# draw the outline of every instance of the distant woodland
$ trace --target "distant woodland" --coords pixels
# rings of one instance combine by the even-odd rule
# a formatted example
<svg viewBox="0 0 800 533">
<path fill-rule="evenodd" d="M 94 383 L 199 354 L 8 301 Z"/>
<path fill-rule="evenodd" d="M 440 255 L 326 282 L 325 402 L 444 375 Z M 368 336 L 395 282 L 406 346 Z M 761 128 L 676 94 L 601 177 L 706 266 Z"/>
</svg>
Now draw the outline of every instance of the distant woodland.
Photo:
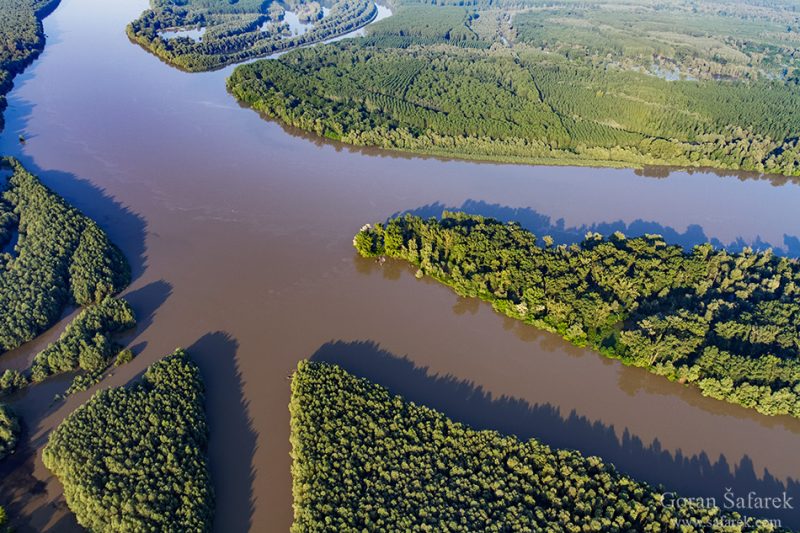
<svg viewBox="0 0 800 533">
<path fill-rule="evenodd" d="M 482 216 L 445 212 L 440 220 L 408 215 L 365 228 L 354 237 L 355 248 L 364 257 L 383 256 L 405 260 L 418 267 L 418 276 L 430 276 L 453 288 L 458 294 L 485 300 L 501 313 L 559 335 L 579 346 L 586 346 L 668 378 L 699 387 L 704 395 L 752 408 L 764 414 L 800 416 L 800 261 L 775 256 L 769 251 L 732 254 L 704 243 L 688 253 L 654 234 L 630 239 L 618 232 L 607 238 L 591 232 L 581 244 L 554 246 L 550 236 L 538 237 L 514 223 L 505 224 Z"/>
<path fill-rule="evenodd" d="M 465 158 L 534 163 L 593 164 L 636 167 L 659 164 L 737 169 L 800 176 L 800 89 L 800 53 L 800 8 L 792 3 L 755 1 L 731 3 L 644 0 L 587 2 L 512 0 L 463 4 L 400 2 L 393 16 L 368 28 L 368 36 L 296 51 L 273 60 L 241 65 L 228 80 L 228 88 L 239 100 L 270 117 L 329 138 L 355 144 Z"/>
<path fill-rule="evenodd" d="M 188 71 L 204 71 L 329 39 L 357 29 L 375 18 L 378 10 L 372 0 L 329 0 L 321 2 L 300 0 L 289 0 L 285 2 L 254 0 L 237 0 L 226 2 L 207 0 L 152 0 L 150 9 L 144 12 L 141 17 L 128 25 L 127 32 L 130 38 L 169 63 Z M 284 21 L 287 10 L 295 13 L 300 21 L 309 26 L 300 34 Z M 202 35 L 191 35 L 192 28 Z M 177 30 L 176 36 L 164 32 Z"/>
</svg>

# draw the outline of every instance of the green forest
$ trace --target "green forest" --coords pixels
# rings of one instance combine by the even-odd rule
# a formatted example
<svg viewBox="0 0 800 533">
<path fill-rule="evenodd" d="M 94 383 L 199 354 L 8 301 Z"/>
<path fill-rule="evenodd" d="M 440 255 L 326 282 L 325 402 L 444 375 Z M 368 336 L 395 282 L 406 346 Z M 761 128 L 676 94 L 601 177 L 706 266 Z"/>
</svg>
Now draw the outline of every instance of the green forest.
<svg viewBox="0 0 800 533">
<path fill-rule="evenodd" d="M 596 0 L 587 2 L 542 2 L 537 10 L 520 10 L 513 18 L 510 31 L 515 39 L 550 53 L 559 54 L 572 59 L 642 71 L 671 79 L 689 78 L 706 79 L 782 79 L 797 83 L 800 72 L 800 55 L 796 49 L 800 40 L 800 14 L 795 3 L 787 1 L 704 2 L 641 0 L 623 3 L 618 0 Z"/>
<path fill-rule="evenodd" d="M 130 39 L 171 64 L 188 71 L 205 71 L 336 37 L 361 27 L 373 20 L 378 13 L 373 0 L 338 0 L 322 2 L 330 11 L 326 16 L 320 1 L 290 0 L 285 2 L 254 0 L 235 0 L 224 2 L 205 0 L 152 0 L 150 9 L 128 25 L 127 32 Z M 284 19 L 286 11 L 293 11 L 311 27 L 301 33 L 294 33 Z M 200 30 L 203 34 L 196 39 L 189 35 L 165 36 L 165 31 Z"/>
<path fill-rule="evenodd" d="M 758 525 L 722 527 L 722 521 L 735 518 L 716 507 L 702 507 L 694 501 L 685 506 L 667 505 L 657 489 L 623 475 L 597 457 L 585 457 L 577 452 L 550 448 L 532 439 L 524 442 L 492 431 L 477 431 L 453 422 L 437 411 L 408 402 L 380 387 L 332 365 L 301 361 L 292 379 L 290 404 L 294 511 L 293 531 L 608 531 L 652 532 L 667 531 L 755 531 Z M 765 524 L 758 530 L 771 531 L 773 526 Z"/>
<path fill-rule="evenodd" d="M 0 131 L 4 125 L 2 114 L 6 107 L 5 95 L 11 90 L 13 77 L 20 72 L 40 53 L 44 46 L 44 35 L 41 22 L 42 18 L 56 7 L 58 0 L 0 0 L 0 58 Z"/>
<path fill-rule="evenodd" d="M 112 340 L 112 335 L 135 327 L 136 323 L 134 312 L 126 300 L 107 297 L 98 304 L 84 308 L 73 321 L 69 323 L 57 341 L 52 343 L 44 350 L 35 356 L 31 369 L 31 381 L 39 382 L 55 374 L 74 371 L 80 369 L 91 373 L 104 370 L 112 360 L 123 348 Z"/>
<path fill-rule="evenodd" d="M 467 6 L 400 3 L 393 16 L 368 27 L 368 36 L 295 51 L 277 58 L 238 66 L 228 81 L 228 89 L 237 99 L 265 115 L 316 134 L 347 143 L 473 159 L 573 165 L 641 166 L 660 164 L 746 170 L 800 176 L 800 95 L 798 80 L 800 13 L 789 4 L 746 2 L 734 9 L 711 3 L 692 11 L 690 4 L 677 0 L 657 4 L 646 0 L 623 2 L 542 2 L 510 1 Z M 622 45 L 595 35 L 599 27 L 614 34 Z M 647 34 L 651 47 L 636 44 L 637 33 Z M 732 36 L 744 27 L 750 28 L 737 42 Z M 719 52 L 716 42 L 735 51 Z M 614 49 L 599 47 L 592 38 Z M 687 65 L 685 72 L 674 66 Z"/>
<path fill-rule="evenodd" d="M 4 159 L 2 163 L 13 172 L 3 190 L 0 202 L 0 251 L 17 239 L 12 249 L 0 254 L 0 353 L 14 348 L 34 338 L 55 323 L 68 305 L 88 305 L 102 302 L 106 297 L 122 290 L 130 282 L 130 268 L 122 253 L 95 223 L 42 184 L 13 159 Z"/>
<path fill-rule="evenodd" d="M 204 408 L 204 386 L 198 368 L 184 351 L 179 350 L 149 367 L 141 379 L 131 386 L 100 391 L 66 418 L 51 434 L 42 455 L 44 465 L 62 482 L 67 503 L 83 527 L 96 532 L 143 531 L 209 531 L 213 521 L 214 499 L 207 459 L 208 430 Z"/>
<path fill-rule="evenodd" d="M 2 459 L 14 451 L 19 435 L 20 428 L 17 417 L 9 407 L 0 403 L 0 459 Z M 3 532 L 2 527 L 3 523 L 0 520 L 0 532 Z"/>
<path fill-rule="evenodd" d="M 473 215 L 445 212 L 439 220 L 406 215 L 375 226 L 366 226 L 354 237 L 354 246 L 363 257 L 383 256 L 405 260 L 418 267 L 417 276 L 427 275 L 453 288 L 460 295 L 489 301 L 498 312 L 559 335 L 575 345 L 592 347 L 604 354 L 680 382 L 695 384 L 704 395 L 752 408 L 763 414 L 800 416 L 800 261 L 746 249 L 737 255 L 703 244 L 686 253 L 681 247 L 667 244 L 661 236 L 653 235 L 630 239 L 618 231 L 608 238 L 590 232 L 581 244 L 554 246 L 550 236 L 537 237 L 518 225 Z"/>
</svg>

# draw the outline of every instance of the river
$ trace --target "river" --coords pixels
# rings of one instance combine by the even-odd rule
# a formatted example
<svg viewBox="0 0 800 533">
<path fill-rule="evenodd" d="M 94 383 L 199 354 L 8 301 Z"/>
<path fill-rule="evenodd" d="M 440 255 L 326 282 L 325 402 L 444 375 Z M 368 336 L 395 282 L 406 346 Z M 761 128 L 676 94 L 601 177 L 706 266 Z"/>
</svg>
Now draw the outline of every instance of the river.
<svg viewBox="0 0 800 533">
<path fill-rule="evenodd" d="M 198 362 L 207 383 L 211 466 L 217 494 L 217 531 L 286 531 L 291 522 L 291 489 L 288 432 L 289 374 L 301 358 L 331 361 L 464 422 L 599 455 L 640 478 L 702 496 L 721 498 L 725 489 L 771 496 L 787 489 L 800 500 L 800 420 L 772 418 L 700 396 L 696 391 L 622 365 L 496 314 L 486 304 L 461 298 L 399 263 L 378 264 L 355 257 L 351 237 L 363 225 L 402 211 L 434 213 L 444 207 L 458 207 L 520 220 L 538 233 L 551 233 L 564 243 L 590 229 L 664 233 L 669 239 L 687 245 L 709 239 L 736 246 L 769 244 L 800 255 L 800 186 L 782 181 L 681 171 L 644 173 L 627 170 L 485 164 L 422 158 L 342 146 L 301 135 L 237 105 L 224 86 L 231 69 L 191 75 L 172 68 L 127 40 L 123 27 L 147 7 L 145 0 L 66 0 L 44 21 L 48 40 L 44 54 L 15 82 L 0 143 L 0 153 L 16 155 L 49 186 L 99 222 L 133 263 L 134 282 L 126 293 L 140 317 L 140 327 L 127 337 L 138 356 L 102 385 L 123 385 L 176 346 L 187 347 Z M 24 447 L 4 465 L 0 502 L 9 507 L 19 531 L 71 531 L 77 526 L 63 504 L 60 486 L 41 465 L 40 450 L 50 429 L 91 394 L 87 392 L 50 406 L 50 400 L 65 378 L 32 389 L 14 401 L 27 422 Z M 36 349 L 29 345 L 0 358 L 0 368 L 25 366 Z M 796 512 L 782 514 L 786 524 L 800 526 Z"/>
</svg>

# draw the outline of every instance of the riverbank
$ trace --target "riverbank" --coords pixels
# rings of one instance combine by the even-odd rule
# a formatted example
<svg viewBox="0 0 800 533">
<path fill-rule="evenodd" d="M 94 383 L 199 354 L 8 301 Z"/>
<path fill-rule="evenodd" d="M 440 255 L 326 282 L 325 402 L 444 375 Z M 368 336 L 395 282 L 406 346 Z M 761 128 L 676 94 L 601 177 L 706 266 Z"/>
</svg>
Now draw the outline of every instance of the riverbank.
<svg viewBox="0 0 800 533">
<path fill-rule="evenodd" d="M 3 47 L 0 51 L 0 131 L 4 126 L 3 114 L 7 106 L 5 95 L 13 89 L 13 78 L 24 70 L 44 49 L 45 37 L 41 21 L 58 6 L 60 0 L 23 0 L 19 1 L 4 0 L 0 2 L 0 32 L 7 40 L 15 42 L 15 48 Z"/>
<path fill-rule="evenodd" d="M 300 359 L 330 360 L 419 404 L 431 406 L 457 421 L 603 457 L 627 474 L 692 495 L 709 496 L 732 486 L 737 494 L 796 492 L 800 471 L 800 425 L 703 397 L 696 391 L 574 346 L 494 313 L 490 305 L 458 297 L 447 287 L 414 278 L 414 270 L 391 261 L 382 266 L 355 256 L 351 237 L 365 221 L 386 219 L 394 213 L 434 206 L 459 207 L 472 200 L 499 217 L 514 211 L 516 219 L 577 232 L 603 224 L 624 225 L 629 235 L 669 228 L 688 239 L 784 245 L 784 235 L 798 236 L 800 186 L 677 171 L 653 180 L 627 170 L 487 164 L 414 157 L 290 134 L 279 125 L 238 106 L 224 89 L 227 70 L 187 75 L 131 44 L 123 29 L 147 7 L 146 0 L 66 0 L 44 23 L 48 46 L 9 93 L 8 128 L 0 137 L 0 151 L 16 156 L 50 187 L 101 225 L 132 263 L 133 281 L 123 297 L 132 304 L 141 325 L 127 339 L 138 356 L 101 385 L 123 386 L 176 346 L 185 346 L 196 360 L 207 386 L 210 466 L 217 496 L 218 531 L 244 532 L 263 524 L 287 532 L 292 522 L 289 429 L 289 375 Z M 41 450 L 49 431 L 92 395 L 91 389 L 50 407 L 56 384 L 18 399 L 22 417 L 31 421 L 26 443 L 0 475 L 1 504 L 12 502 L 18 532 L 73 531 L 59 485 L 40 462 Z M 29 141 L 21 147 L 16 132 L 25 131 Z M 0 359 L 0 371 L 16 362 Z"/>
</svg>

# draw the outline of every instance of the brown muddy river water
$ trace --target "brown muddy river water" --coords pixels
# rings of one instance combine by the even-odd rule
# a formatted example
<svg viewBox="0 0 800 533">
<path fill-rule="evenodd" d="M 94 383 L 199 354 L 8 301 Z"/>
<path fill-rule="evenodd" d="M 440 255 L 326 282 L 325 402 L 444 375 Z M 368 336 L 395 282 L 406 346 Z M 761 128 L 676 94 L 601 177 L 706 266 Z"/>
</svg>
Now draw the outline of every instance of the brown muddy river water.
<svg viewBox="0 0 800 533">
<path fill-rule="evenodd" d="M 539 234 L 550 233 L 563 242 L 580 238 L 587 229 L 659 232 L 684 245 L 711 239 L 720 243 L 770 245 L 800 255 L 800 185 L 778 181 L 680 171 L 656 178 L 629 170 L 533 167 L 441 161 L 344 147 L 307 138 L 238 106 L 225 90 L 226 71 L 191 75 L 171 68 L 127 40 L 123 27 L 146 7 L 145 0 L 65 0 L 45 22 L 47 50 L 17 81 L 9 103 L 0 152 L 18 156 L 50 186 L 101 224 L 132 259 L 135 280 L 127 293 L 142 322 L 129 341 L 140 356 L 102 385 L 122 385 L 177 346 L 187 347 L 199 363 L 207 383 L 211 434 L 210 455 L 218 502 L 217 531 L 287 531 L 291 518 L 288 429 L 289 374 L 300 358 L 331 361 L 464 422 L 599 455 L 637 477 L 694 495 L 715 497 L 721 505 L 725 491 L 773 496 L 787 490 L 800 502 L 800 421 L 769 417 L 699 396 L 695 391 L 565 344 L 559 339 L 497 315 L 486 304 L 458 298 L 448 288 L 414 277 L 410 268 L 391 262 L 382 266 L 357 258 L 350 242 L 360 226 L 406 210 L 434 214 L 446 205 L 519 220 Z M 27 445 L 3 467 L 1 494 L 20 531 L 71 530 L 77 526 L 63 505 L 60 486 L 41 465 L 40 452 L 48 431 L 90 394 L 51 405 L 53 393 L 64 386 L 64 379 L 35 388 L 14 402 L 27 421 Z M 0 368 L 26 366 L 36 348 L 28 346 L 0 358 Z M 781 513 L 786 525 L 800 526 L 799 511 Z M 21 132 L 29 140 L 23 148 L 16 139 Z"/>
</svg>

